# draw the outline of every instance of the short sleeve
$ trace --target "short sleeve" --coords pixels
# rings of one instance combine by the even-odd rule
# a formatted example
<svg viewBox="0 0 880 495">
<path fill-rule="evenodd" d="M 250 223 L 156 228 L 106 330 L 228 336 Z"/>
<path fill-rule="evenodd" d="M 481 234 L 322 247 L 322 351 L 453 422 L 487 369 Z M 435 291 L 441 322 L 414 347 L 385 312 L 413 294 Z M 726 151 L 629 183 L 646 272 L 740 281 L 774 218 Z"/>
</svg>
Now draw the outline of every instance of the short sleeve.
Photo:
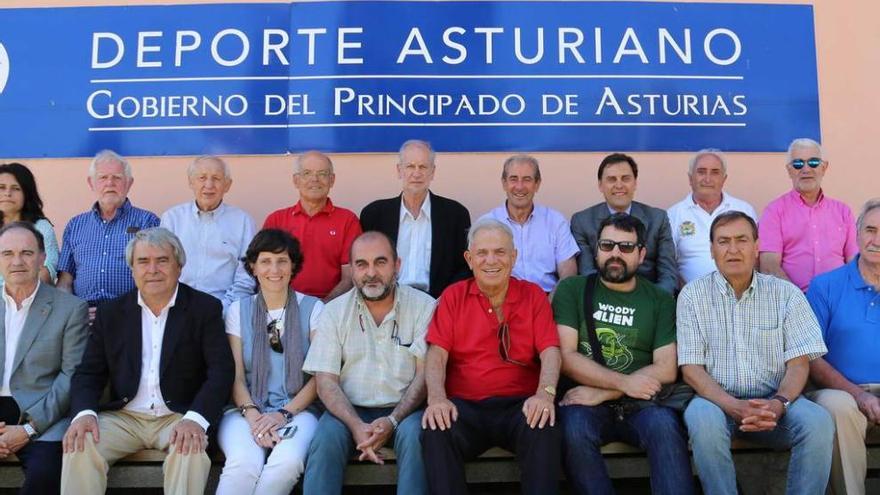
<svg viewBox="0 0 880 495">
<path fill-rule="evenodd" d="M 347 226 L 340 263 L 340 265 L 345 265 L 350 264 L 350 248 L 354 241 L 362 232 L 361 226 L 359 221 L 355 215 L 351 212 L 351 219 Z"/>
<path fill-rule="evenodd" d="M 773 202 L 768 205 L 760 219 L 759 224 L 759 248 L 761 252 L 767 252 L 782 253 L 783 247 L 781 218 L 779 202 Z"/>
<path fill-rule="evenodd" d="M 691 293 L 687 286 L 679 295 L 676 312 L 676 326 L 678 365 L 706 365 L 706 343 L 699 330 L 698 319 Z"/>
<path fill-rule="evenodd" d="M 657 291 L 654 297 L 656 298 L 658 306 L 656 323 L 654 335 L 653 350 L 663 347 L 676 341 L 676 326 L 675 311 L 676 311 L 674 299 L 666 293 L 661 291 Z"/>
<path fill-rule="evenodd" d="M 825 282 L 826 278 L 821 276 L 814 279 L 811 283 L 806 294 L 806 297 L 814 314 L 822 332 L 823 337 L 826 342 L 828 341 L 828 332 L 830 324 L 831 310 L 828 295 L 829 284 Z"/>
<path fill-rule="evenodd" d="M 61 251 L 59 257 L 57 269 L 58 272 L 64 272 L 68 273 L 74 277 L 76 276 L 76 265 L 74 256 L 73 241 L 73 231 L 76 227 L 77 218 L 76 217 L 67 224 L 63 233 Z"/>
<path fill-rule="evenodd" d="M 556 242 L 555 249 L 555 258 L 557 264 L 567 260 L 578 254 L 580 250 L 571 232 L 570 224 L 565 219 L 562 215 L 555 215 L 555 238 Z"/>
<path fill-rule="evenodd" d="M 323 302 L 319 298 L 313 305 L 309 320 L 310 326 L 310 331 L 318 328 L 321 313 L 322 313 L 325 306 Z"/>
<path fill-rule="evenodd" d="M 426 338 L 427 332 L 433 316 L 436 302 L 432 301 L 429 303 L 423 304 L 416 321 L 416 330 L 412 344 L 409 348 L 409 352 L 420 359 L 425 357 L 427 349 Z"/>
<path fill-rule="evenodd" d="M 579 331 L 583 320 L 583 311 L 582 306 L 585 277 L 581 276 L 575 276 L 564 279 L 557 286 L 552 302 L 552 307 L 554 319 L 557 324 L 567 326 Z"/>
<path fill-rule="evenodd" d="M 234 301 L 228 308 L 224 317 L 226 334 L 240 338 L 241 338 L 240 313 L 241 315 L 240 301 Z"/>
<path fill-rule="evenodd" d="M 34 225 L 37 230 L 42 234 L 44 242 L 44 249 L 46 256 L 44 264 L 47 269 L 52 280 L 56 280 L 56 271 L 59 260 L 59 249 L 57 239 L 52 225 L 47 219 L 43 218 L 38 220 Z"/>
<path fill-rule="evenodd" d="M 530 283 L 528 289 L 530 297 L 529 305 L 531 306 L 533 316 L 534 346 L 538 354 L 550 347 L 560 347 L 559 335 L 557 330 L 556 323 L 553 318 L 553 312 L 546 294 L 536 285 Z"/>
<path fill-rule="evenodd" d="M 452 350 L 454 343 L 455 325 L 456 321 L 455 316 L 459 309 L 460 298 L 447 289 L 439 299 L 434 314 L 428 327 L 426 340 L 428 344 L 436 345 L 443 348 L 448 351 Z"/>
<path fill-rule="evenodd" d="M 263 224 L 262 229 L 275 229 L 279 228 L 279 224 L 278 219 L 279 216 L 277 211 L 268 215 Z"/>
<path fill-rule="evenodd" d="M 339 323 L 329 311 L 324 310 L 319 317 L 315 334 L 310 345 L 309 351 L 303 366 L 303 371 L 313 375 L 319 372 L 324 372 L 337 375 L 341 374 L 342 358 L 342 350 L 338 332 Z"/>
<path fill-rule="evenodd" d="M 791 286 L 789 303 L 784 321 L 784 361 L 788 361 L 801 356 L 808 356 L 810 360 L 820 357 L 828 352 L 822 337 L 822 332 L 815 316 L 805 296 L 796 287 Z"/>
</svg>

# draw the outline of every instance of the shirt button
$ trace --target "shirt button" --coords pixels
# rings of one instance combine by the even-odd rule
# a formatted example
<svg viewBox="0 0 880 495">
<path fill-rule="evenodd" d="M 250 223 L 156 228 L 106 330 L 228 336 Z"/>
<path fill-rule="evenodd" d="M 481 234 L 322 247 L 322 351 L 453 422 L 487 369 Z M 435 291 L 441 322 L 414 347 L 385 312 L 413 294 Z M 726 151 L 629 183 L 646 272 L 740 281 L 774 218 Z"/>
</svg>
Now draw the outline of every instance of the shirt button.
<svg viewBox="0 0 880 495">
<path fill-rule="evenodd" d="M 103 255 L 107 255 L 107 252 L 103 252 Z"/>
<path fill-rule="evenodd" d="M 100 272 L 103 273 L 106 271 L 103 269 L 101 269 Z"/>
<path fill-rule="evenodd" d="M 492 313 L 494 311 L 490 308 L 488 311 L 488 313 Z"/>
</svg>

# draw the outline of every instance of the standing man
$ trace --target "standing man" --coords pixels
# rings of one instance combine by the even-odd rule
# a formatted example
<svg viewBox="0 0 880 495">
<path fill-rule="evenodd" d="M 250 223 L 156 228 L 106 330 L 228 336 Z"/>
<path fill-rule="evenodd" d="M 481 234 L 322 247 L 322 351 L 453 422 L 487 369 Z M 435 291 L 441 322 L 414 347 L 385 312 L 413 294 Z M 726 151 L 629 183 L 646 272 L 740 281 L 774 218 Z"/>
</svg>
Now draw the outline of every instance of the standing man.
<svg viewBox="0 0 880 495">
<path fill-rule="evenodd" d="M 765 209 L 760 220 L 761 251 L 760 258 L 761 271 L 792 282 L 805 292 L 811 281 L 816 275 L 835 269 L 852 260 L 858 251 L 854 218 L 850 209 L 845 203 L 825 196 L 821 187 L 822 180 L 829 166 L 828 161 L 824 160 L 820 144 L 810 139 L 802 138 L 793 141 L 789 147 L 786 169 L 794 188 L 789 192 L 772 201 Z"/>
<path fill-rule="evenodd" d="M 292 287 L 297 291 L 320 298 L 326 302 L 351 289 L 351 268 L 349 260 L 350 248 L 353 241 L 361 232 L 361 227 L 355 214 L 349 210 L 335 206 L 328 196 L 335 182 L 335 176 L 331 160 L 325 155 L 315 150 L 301 154 L 297 159 L 292 181 L 299 192 L 300 200 L 294 205 L 271 213 L 265 220 L 263 228 L 275 228 L 287 231 L 300 241 L 305 261 L 301 270 L 292 281 Z"/>
<path fill-rule="evenodd" d="M 751 205 L 724 192 L 723 187 L 727 177 L 727 167 L 725 159 L 719 149 L 704 149 L 697 152 L 690 160 L 688 171 L 688 177 L 692 192 L 685 198 L 668 209 L 667 213 L 671 226 L 672 238 L 675 244 L 678 273 L 682 285 L 714 271 L 716 267 L 711 256 L 711 245 L 709 239 L 709 228 L 713 220 L 722 213 L 733 210 L 744 212 L 756 221 L 758 217 Z"/>
<path fill-rule="evenodd" d="M 71 389 L 71 413 L 74 418 L 64 437 L 64 454 L 62 474 L 62 494 L 104 494 L 110 465 L 131 453 L 151 448 L 168 452 L 163 465 L 165 494 L 203 494 L 212 463 L 205 452 L 208 427 L 219 420 L 221 410 L 228 402 L 234 376 L 234 361 L 225 333 L 221 304 L 217 299 L 178 282 L 186 258 L 179 240 L 164 227 L 139 231 L 126 247 L 125 258 L 131 267 L 137 289 L 101 306 L 93 325 L 82 361 L 73 377 Z M 109 403 L 98 404 L 109 381 Z"/>
<path fill-rule="evenodd" d="M 513 155 L 504 162 L 501 178 L 502 187 L 507 197 L 505 203 L 486 214 L 483 218 L 492 218 L 506 224 L 513 231 L 517 258 L 512 274 L 517 278 L 538 284 L 545 292 L 551 293 L 559 281 L 577 273 L 576 255 L 581 252 L 572 235 L 568 221 L 557 211 L 534 202 L 534 197 L 541 184 L 541 175 L 538 160 L 528 155 Z"/>
<path fill-rule="evenodd" d="M 573 277 L 560 282 L 552 303 L 562 350 L 562 371 L 578 385 L 567 392 L 560 404 L 560 418 L 562 422 L 566 475 L 578 493 L 614 493 L 600 449 L 606 443 L 621 441 L 646 449 L 649 459 L 652 492 L 658 494 L 689 494 L 694 492 L 687 437 L 677 411 L 648 402 L 664 385 L 675 381 L 677 374 L 675 334 L 675 303 L 671 296 L 636 274 L 638 266 L 645 257 L 645 226 L 635 217 L 621 213 L 605 218 L 600 225 L 596 264 L 599 268 L 598 275 Z M 593 345 L 600 346 L 601 358 L 592 354 Z M 592 318 L 591 326 L 587 325 L 586 317 Z M 585 308 L 588 296 L 591 306 Z"/>
<path fill-rule="evenodd" d="M 15 454 L 21 462 L 25 477 L 19 493 L 38 495 L 60 493 L 62 448 L 61 440 L 68 425 L 67 414 L 70 401 L 70 379 L 81 358 L 86 339 L 88 306 L 81 300 L 40 282 L 39 274 L 45 259 L 43 237 L 30 222 L 15 222 L 0 228 L 0 274 L 4 276 L 3 294 L 4 304 L 0 305 L 0 354 L 3 360 L 0 396 L 0 459 Z"/>
<path fill-rule="evenodd" d="M 433 298 L 411 287 L 397 284 L 400 261 L 390 240 L 382 233 L 371 231 L 360 235 L 351 246 L 354 289 L 327 304 L 322 313 L 303 370 L 317 376 L 318 394 L 327 410 L 321 417 L 309 450 L 305 473 L 304 493 L 328 495 L 341 493 L 345 468 L 355 449 L 360 452 L 360 459 L 382 464 L 379 449 L 392 440 L 397 459 L 398 473 L 397 493 L 401 495 L 417 495 L 426 493 L 427 489 L 420 445 L 421 406 L 425 397 L 424 369 L 425 333 L 434 308 Z"/>
<path fill-rule="evenodd" d="M 91 209 L 72 218 L 64 230 L 58 269 L 58 288 L 70 292 L 88 302 L 92 319 L 97 304 L 117 297 L 134 289 L 131 271 L 125 261 L 123 253 L 127 244 L 138 231 L 158 226 L 159 218 L 151 212 L 132 206 L 127 195 L 133 183 L 131 167 L 125 159 L 112 151 L 105 150 L 98 153 L 90 164 L 88 182 L 97 199 Z"/>
<path fill-rule="evenodd" d="M 711 253 L 719 270 L 687 284 L 679 295 L 677 311 L 678 341 L 678 359 L 685 380 L 697 393 L 683 414 L 690 436 L 694 462 L 705 493 L 736 495 L 736 475 L 730 448 L 731 438 L 735 436 L 778 449 L 791 448 L 787 493 L 801 495 L 824 495 L 830 470 L 834 426 L 828 413 L 818 405 L 800 396 L 809 374 L 809 362 L 826 352 L 819 327 L 803 294 L 791 284 L 774 277 L 754 272 L 758 255 L 757 228 L 752 218 L 742 212 L 732 211 L 717 216 L 710 228 Z"/>
<path fill-rule="evenodd" d="M 559 338 L 546 294 L 537 285 L 510 277 L 517 256 L 510 228 L 494 219 L 479 219 L 468 233 L 468 250 L 465 255 L 474 277 L 451 285 L 442 295 L 429 329 L 426 380 L 428 391 L 428 405 L 423 418 L 423 451 L 431 494 L 467 494 L 464 463 L 496 445 L 516 453 L 522 475 L 522 493 L 538 495 L 557 493 L 560 453 L 559 431 L 556 427 L 554 401 L 560 366 Z"/>
<path fill-rule="evenodd" d="M 643 263 L 639 266 L 638 273 L 671 295 L 679 284 L 675 259 L 675 246 L 672 239 L 669 221 L 665 211 L 632 200 L 637 189 L 638 166 L 632 157 L 618 152 L 605 157 L 599 165 L 598 174 L 598 189 L 605 196 L 605 201 L 574 214 L 571 221 L 571 231 L 580 248 L 580 254 L 578 261 L 580 275 L 586 275 L 598 271 L 595 262 L 596 254 L 594 250 L 597 245 L 599 226 L 604 219 L 615 213 L 627 213 L 639 219 L 646 226 L 646 257 Z"/>
<path fill-rule="evenodd" d="M 844 266 L 816 277 L 810 285 L 807 297 L 816 315 L 829 353 L 811 362 L 810 373 L 813 382 L 822 389 L 812 393 L 810 397 L 830 412 L 836 427 L 836 434 L 831 472 L 831 489 L 837 495 L 864 495 L 867 467 L 865 441 L 867 429 L 876 430 L 880 420 L 880 339 L 880 270 L 880 198 L 866 202 L 857 221 L 859 253 L 854 260 Z"/>
<path fill-rule="evenodd" d="M 250 216 L 241 209 L 223 202 L 224 196 L 233 184 L 228 165 L 219 157 L 206 155 L 196 158 L 187 169 L 189 187 L 194 192 L 194 200 L 172 207 L 161 216 L 161 225 L 175 234 L 181 241 L 187 255 L 188 262 L 183 269 L 180 281 L 198 290 L 211 294 L 222 302 L 224 309 L 237 299 L 254 294 L 254 279 L 248 275 L 241 261 L 255 232 L 254 223 Z"/>
<path fill-rule="evenodd" d="M 435 173 L 435 154 L 429 143 L 421 140 L 408 140 L 401 146 L 397 165 L 398 177 L 403 181 L 403 192 L 397 197 L 373 201 L 361 211 L 361 225 L 365 231 L 375 230 L 386 234 L 397 246 L 397 252 L 401 260 L 400 285 L 408 285 L 431 294 L 435 299 L 449 284 L 467 274 L 463 254 L 466 249 L 466 237 L 470 222 L 469 211 L 458 202 L 435 194 L 428 189 Z"/>
</svg>

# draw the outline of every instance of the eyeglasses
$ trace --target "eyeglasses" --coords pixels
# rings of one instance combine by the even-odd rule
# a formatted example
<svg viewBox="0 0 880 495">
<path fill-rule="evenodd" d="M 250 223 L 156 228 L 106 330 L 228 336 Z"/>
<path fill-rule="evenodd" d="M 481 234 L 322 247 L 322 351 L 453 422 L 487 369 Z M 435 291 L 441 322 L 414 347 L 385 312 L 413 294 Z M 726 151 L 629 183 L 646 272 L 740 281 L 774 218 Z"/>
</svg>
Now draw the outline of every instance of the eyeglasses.
<svg viewBox="0 0 880 495">
<path fill-rule="evenodd" d="M 511 359 L 509 355 L 511 340 L 509 326 L 506 322 L 502 322 L 499 326 L 497 334 L 499 339 L 499 352 L 503 361 L 522 366 L 526 366 L 526 363 Z"/>
<path fill-rule="evenodd" d="M 795 159 L 790 162 L 790 165 L 796 170 L 801 170 L 806 165 L 814 169 L 819 167 L 824 161 L 820 158 L 816 157 L 812 157 L 807 160 L 801 159 Z"/>
<path fill-rule="evenodd" d="M 283 352 L 283 347 L 280 333 L 283 323 L 280 318 L 277 318 L 268 323 L 267 328 L 267 332 L 269 335 L 269 341 L 270 347 L 274 352 L 281 353 Z"/>
<path fill-rule="evenodd" d="M 611 252 L 616 245 L 621 253 L 629 254 L 635 251 L 635 249 L 641 246 L 639 243 L 630 241 L 615 241 L 608 239 L 602 239 L 598 241 L 598 249 L 604 252 Z"/>
<path fill-rule="evenodd" d="M 304 170 L 293 174 L 300 177 L 305 180 L 310 180 L 313 176 L 320 180 L 325 180 L 329 178 L 333 173 L 329 170 L 312 171 L 310 170 Z"/>
<path fill-rule="evenodd" d="M 404 347 L 408 347 L 412 346 L 412 342 L 407 343 L 403 343 L 399 335 L 399 327 L 396 317 L 393 321 L 392 331 L 390 341 L 398 346 Z M 360 328 L 363 333 L 366 333 L 366 331 L 363 320 L 363 315 L 359 314 L 358 316 Z"/>
</svg>

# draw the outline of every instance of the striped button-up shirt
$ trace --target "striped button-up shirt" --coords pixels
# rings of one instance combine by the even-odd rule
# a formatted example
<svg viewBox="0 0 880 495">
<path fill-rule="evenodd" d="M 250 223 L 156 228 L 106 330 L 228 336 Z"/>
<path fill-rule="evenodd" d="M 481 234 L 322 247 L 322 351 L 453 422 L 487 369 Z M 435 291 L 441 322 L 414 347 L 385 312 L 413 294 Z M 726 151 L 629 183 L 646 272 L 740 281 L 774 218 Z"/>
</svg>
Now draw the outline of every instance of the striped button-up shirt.
<svg viewBox="0 0 880 495">
<path fill-rule="evenodd" d="M 772 276 L 754 273 L 750 287 L 737 299 L 734 290 L 721 274 L 716 271 L 686 285 L 679 296 L 677 310 L 678 365 L 703 365 L 708 373 L 729 394 L 739 399 L 768 397 L 776 392 L 785 374 L 787 361 L 805 355 L 811 360 L 821 356 L 827 352 L 818 323 L 805 297 L 795 285 Z"/>
<path fill-rule="evenodd" d="M 115 298 L 135 288 L 130 269 L 124 258 L 124 252 L 127 244 L 136 232 L 159 225 L 160 219 L 151 212 L 134 207 L 127 198 L 111 220 L 104 220 L 101 216 L 97 201 L 89 211 L 80 214 L 71 219 L 64 231 L 58 271 L 70 273 L 73 277 L 73 294 L 87 301 L 101 301 Z"/>
</svg>

